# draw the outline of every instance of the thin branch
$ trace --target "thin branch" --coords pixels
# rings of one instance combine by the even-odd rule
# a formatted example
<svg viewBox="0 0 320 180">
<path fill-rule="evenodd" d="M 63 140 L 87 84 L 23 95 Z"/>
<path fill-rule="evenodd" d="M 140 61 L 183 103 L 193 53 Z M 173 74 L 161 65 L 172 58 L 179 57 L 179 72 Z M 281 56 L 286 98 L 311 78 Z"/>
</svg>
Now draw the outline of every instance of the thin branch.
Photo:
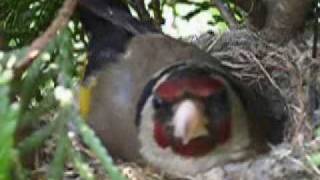
<svg viewBox="0 0 320 180">
<path fill-rule="evenodd" d="M 152 0 L 151 3 L 152 9 L 154 13 L 154 22 L 159 29 L 164 22 L 164 20 L 162 16 L 161 5 L 160 0 Z"/>
<path fill-rule="evenodd" d="M 152 21 L 152 17 L 151 19 L 150 15 L 147 10 L 144 3 L 144 0 L 129 0 L 128 2 L 133 8 L 134 9 L 135 9 L 141 21 L 144 22 L 151 23 Z"/>
<path fill-rule="evenodd" d="M 236 5 L 246 12 L 248 13 L 248 25 L 251 29 L 256 30 L 258 30 L 262 28 L 265 24 L 267 13 L 267 8 L 265 2 L 266 1 L 258 0 L 235 0 L 235 5 Z"/>
<path fill-rule="evenodd" d="M 318 30 L 319 24 L 320 12 L 320 8 L 318 4 L 319 3 L 316 3 L 314 13 L 314 17 L 315 15 L 314 19 L 315 23 L 314 21 L 314 33 L 313 46 L 312 57 L 315 58 L 316 58 L 317 54 L 317 48 L 318 50 L 317 46 L 319 37 L 318 38 L 319 34 Z"/>
<path fill-rule="evenodd" d="M 57 34 L 58 30 L 59 30 L 66 26 L 69 21 L 69 20 L 75 9 L 76 8 L 77 0 L 65 0 L 65 1 L 58 13 L 58 15 L 53 21 L 44 33 L 39 37 L 33 41 L 26 55 L 15 67 L 15 76 L 18 77 L 28 68 L 39 55 L 47 45 Z"/>
<path fill-rule="evenodd" d="M 3 51 L 7 49 L 7 47 L 6 36 L 4 35 L 5 34 L 0 31 L 0 51 Z"/>
<path fill-rule="evenodd" d="M 255 4 L 257 4 L 262 0 L 235 0 L 235 4 L 240 7 L 245 11 L 248 13 L 252 12 L 252 11 L 254 8 Z"/>
<path fill-rule="evenodd" d="M 225 4 L 221 1 L 223 0 L 213 0 L 213 2 L 212 2 L 216 7 L 219 11 L 224 20 L 227 22 L 230 28 L 231 29 L 235 29 L 239 28 L 239 24 L 234 16 L 234 15 L 226 5 L 225 7 Z"/>
</svg>

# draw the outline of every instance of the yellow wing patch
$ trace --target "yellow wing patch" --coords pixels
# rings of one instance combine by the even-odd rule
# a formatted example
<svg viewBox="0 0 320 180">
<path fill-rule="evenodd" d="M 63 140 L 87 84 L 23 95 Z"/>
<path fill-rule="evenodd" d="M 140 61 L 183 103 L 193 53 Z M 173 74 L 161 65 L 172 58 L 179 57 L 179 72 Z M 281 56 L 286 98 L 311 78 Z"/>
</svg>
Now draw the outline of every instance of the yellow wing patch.
<svg viewBox="0 0 320 180">
<path fill-rule="evenodd" d="M 80 109 L 80 113 L 82 117 L 82 118 L 87 119 L 90 111 L 91 103 L 92 93 L 94 86 L 95 88 L 96 81 L 91 78 L 89 83 L 83 83 L 80 87 L 79 99 Z"/>
</svg>

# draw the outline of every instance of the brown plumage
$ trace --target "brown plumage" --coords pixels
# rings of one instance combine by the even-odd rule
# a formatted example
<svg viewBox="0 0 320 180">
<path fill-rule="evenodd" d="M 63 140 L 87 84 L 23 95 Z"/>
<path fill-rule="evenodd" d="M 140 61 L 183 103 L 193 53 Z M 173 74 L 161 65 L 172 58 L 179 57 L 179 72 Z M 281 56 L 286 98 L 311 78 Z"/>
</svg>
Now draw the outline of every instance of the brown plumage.
<svg viewBox="0 0 320 180">
<path fill-rule="evenodd" d="M 89 115 L 89 123 L 95 130 L 105 144 L 108 144 L 108 148 L 111 153 L 131 160 L 139 157 L 138 147 L 137 132 L 135 124 L 136 105 L 144 87 L 154 74 L 163 68 L 180 60 L 188 59 L 198 50 L 187 44 L 176 41 L 168 37 L 157 34 L 134 38 L 129 44 L 127 52 L 123 56 L 117 63 L 111 63 L 98 75 L 96 87 L 93 90 L 93 95 L 91 109 L 93 110 Z M 137 53 L 143 48 L 143 53 Z"/>
<path fill-rule="evenodd" d="M 109 38 L 105 48 L 90 51 L 102 54 L 111 49 L 115 54 L 108 56 L 106 65 L 99 67 L 100 71 L 97 75 L 96 85 L 93 91 L 93 95 L 89 117 L 89 123 L 114 157 L 118 157 L 130 161 L 138 161 L 143 160 L 167 172 L 179 175 L 196 174 L 218 165 L 251 157 L 258 153 L 264 152 L 268 149 L 267 143 L 278 143 L 282 137 L 272 131 L 282 131 L 281 127 L 274 120 L 267 110 L 269 105 L 267 99 L 258 93 L 253 91 L 234 78 L 219 64 L 219 60 L 212 57 L 193 46 L 158 33 L 144 33 L 137 35 L 129 31 L 126 40 L 114 50 Z M 109 19 L 101 18 L 101 22 L 107 21 L 110 26 L 101 26 L 101 28 L 112 28 L 116 27 L 112 34 L 123 37 L 123 33 L 116 33 L 119 27 L 109 23 Z M 90 45 L 94 48 L 95 40 L 103 44 L 103 38 L 95 38 Z M 91 53 L 91 57 L 99 57 L 102 62 L 102 57 Z"/>
</svg>

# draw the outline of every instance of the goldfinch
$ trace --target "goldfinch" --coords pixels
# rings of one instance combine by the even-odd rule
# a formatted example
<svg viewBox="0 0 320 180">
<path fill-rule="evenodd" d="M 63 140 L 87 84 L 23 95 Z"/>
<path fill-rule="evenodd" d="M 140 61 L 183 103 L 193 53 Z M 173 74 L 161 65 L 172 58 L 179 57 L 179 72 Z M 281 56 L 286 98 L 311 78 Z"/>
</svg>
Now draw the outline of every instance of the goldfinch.
<svg viewBox="0 0 320 180">
<path fill-rule="evenodd" d="M 130 15 L 128 8 L 120 5 L 118 1 L 104 0 L 80 0 L 80 14 L 82 18 L 82 22 L 90 34 L 89 63 L 86 77 L 96 74 L 88 116 L 88 122 L 106 146 L 112 155 L 130 161 L 144 161 L 166 172 L 177 175 L 194 175 L 205 171 L 213 167 L 248 158 L 268 150 L 268 143 L 277 143 L 281 141 L 283 126 L 268 111 L 269 103 L 266 97 L 251 89 L 235 78 L 220 64 L 219 60 L 191 45 L 164 35 L 151 26 L 139 22 Z M 119 18 L 123 23 L 119 22 Z"/>
</svg>

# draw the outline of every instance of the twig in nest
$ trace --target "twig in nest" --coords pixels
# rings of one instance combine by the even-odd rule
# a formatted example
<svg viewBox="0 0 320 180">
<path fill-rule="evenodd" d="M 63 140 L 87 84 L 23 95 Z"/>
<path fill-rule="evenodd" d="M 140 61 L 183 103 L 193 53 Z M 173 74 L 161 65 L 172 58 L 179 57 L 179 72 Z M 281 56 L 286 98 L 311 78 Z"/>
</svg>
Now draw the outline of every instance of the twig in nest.
<svg viewBox="0 0 320 180">
<path fill-rule="evenodd" d="M 212 0 L 212 4 L 216 6 L 216 7 L 219 11 L 224 20 L 226 21 L 230 28 L 231 29 L 235 29 L 239 28 L 239 25 L 233 14 L 225 5 L 222 1 L 223 0 Z"/>
<path fill-rule="evenodd" d="M 314 35 L 313 44 L 312 57 L 315 58 L 317 57 L 317 52 L 318 48 L 317 46 L 319 37 L 317 36 L 319 36 L 318 29 L 319 24 L 319 20 L 318 20 L 320 16 L 320 8 L 318 2 L 319 1 L 316 1 L 315 10 L 314 9 L 315 13 L 314 11 L 315 18 L 314 16 L 315 19 L 314 26 L 313 25 Z"/>
<path fill-rule="evenodd" d="M 298 69 L 294 69 L 297 71 L 293 74 L 293 81 L 296 82 L 296 90 L 297 104 L 299 111 L 297 111 L 297 115 L 293 132 L 294 133 L 293 135 L 292 142 L 301 145 L 304 143 L 299 141 L 303 140 L 301 141 L 305 140 L 306 136 L 309 140 L 310 139 L 312 135 L 312 128 L 309 124 L 308 121 L 310 118 L 307 113 L 308 112 L 307 107 L 308 107 L 307 103 L 308 103 L 307 99 L 303 85 L 303 81 L 302 74 Z M 304 138 L 302 139 L 300 140 L 300 138 Z"/>
<path fill-rule="evenodd" d="M 39 37 L 33 41 L 26 55 L 15 67 L 15 76 L 18 77 L 29 67 L 47 45 L 56 35 L 58 31 L 59 30 L 67 25 L 71 16 L 76 8 L 77 0 L 65 0 L 65 1 L 61 9 L 59 10 L 58 15 L 53 21 L 44 33 Z"/>
<path fill-rule="evenodd" d="M 261 70 L 265 75 L 269 81 L 274 87 L 275 88 L 277 89 L 282 96 L 284 96 L 284 94 L 281 89 L 275 81 L 267 71 L 261 63 L 256 57 L 252 56 L 250 57 L 249 58 L 255 61 Z M 246 55 L 246 52 L 243 52 L 244 55 Z"/>
</svg>

